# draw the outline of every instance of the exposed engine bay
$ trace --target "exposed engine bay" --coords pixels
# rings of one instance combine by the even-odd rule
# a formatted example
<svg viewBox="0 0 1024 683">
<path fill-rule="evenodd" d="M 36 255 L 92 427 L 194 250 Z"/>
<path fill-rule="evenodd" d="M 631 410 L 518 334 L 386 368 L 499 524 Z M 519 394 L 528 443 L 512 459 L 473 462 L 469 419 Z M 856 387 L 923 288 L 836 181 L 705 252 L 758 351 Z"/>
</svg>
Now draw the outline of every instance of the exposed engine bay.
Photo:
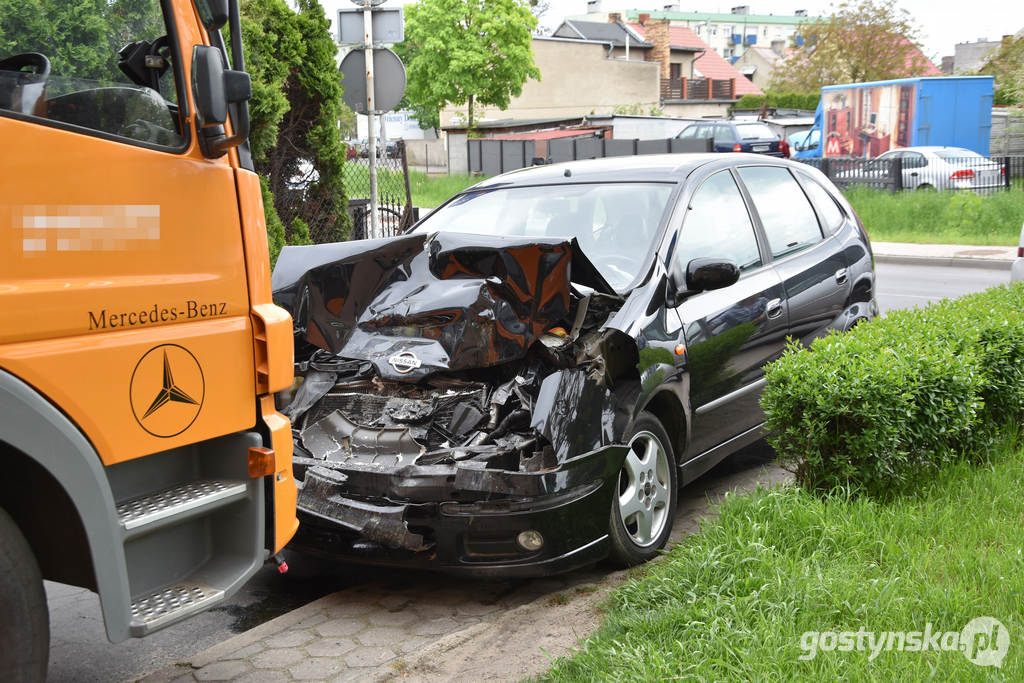
<svg viewBox="0 0 1024 683">
<path fill-rule="evenodd" d="M 323 543 L 334 545 L 331 527 L 347 538 L 347 552 L 435 553 L 439 529 L 422 521 L 445 512 L 511 510 L 528 499 L 594 492 L 617 467 L 620 463 L 586 462 L 578 457 L 615 444 L 630 416 L 617 407 L 612 388 L 637 376 L 635 341 L 604 323 L 624 304 L 572 241 L 437 234 L 416 234 L 390 239 L 284 249 L 274 273 L 275 300 L 291 312 L 295 321 L 297 386 L 277 396 L 280 407 L 293 423 L 300 511 L 311 517 Z M 523 551 L 491 551 L 488 557 L 523 556 Z"/>
</svg>

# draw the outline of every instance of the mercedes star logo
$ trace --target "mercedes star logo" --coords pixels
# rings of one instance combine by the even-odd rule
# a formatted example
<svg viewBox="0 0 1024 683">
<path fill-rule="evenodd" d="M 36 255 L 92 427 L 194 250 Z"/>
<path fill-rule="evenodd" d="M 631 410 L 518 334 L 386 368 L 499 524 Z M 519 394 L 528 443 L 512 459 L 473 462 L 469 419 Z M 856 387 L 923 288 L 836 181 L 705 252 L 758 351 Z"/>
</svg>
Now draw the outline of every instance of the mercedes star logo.
<svg viewBox="0 0 1024 683">
<path fill-rule="evenodd" d="M 388 363 L 391 364 L 395 371 L 401 374 L 407 374 L 416 369 L 420 368 L 422 364 L 419 358 L 412 351 L 403 351 L 393 355 L 388 359 Z"/>
<path fill-rule="evenodd" d="M 193 354 L 183 347 L 175 344 L 163 344 L 151 349 L 144 354 L 137 364 L 131 378 L 130 393 L 131 408 L 138 423 L 147 432 L 154 436 L 165 438 L 175 436 L 186 430 L 195 420 L 201 409 L 205 392 L 205 382 L 201 367 Z"/>
</svg>

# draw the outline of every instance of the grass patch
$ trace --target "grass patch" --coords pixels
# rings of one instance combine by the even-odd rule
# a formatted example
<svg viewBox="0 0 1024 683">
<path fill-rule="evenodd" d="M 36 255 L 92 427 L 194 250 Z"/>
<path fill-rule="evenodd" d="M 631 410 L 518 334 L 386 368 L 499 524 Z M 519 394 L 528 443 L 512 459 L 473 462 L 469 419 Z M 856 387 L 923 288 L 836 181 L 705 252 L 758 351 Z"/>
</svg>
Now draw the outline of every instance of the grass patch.
<svg viewBox="0 0 1024 683">
<path fill-rule="evenodd" d="M 1017 244 L 1024 216 L 1024 193 L 1018 188 L 982 196 L 968 192 L 904 192 L 894 194 L 855 186 L 843 192 L 862 220 L 872 240 L 901 242 L 1008 246 Z"/>
<path fill-rule="evenodd" d="M 574 658 L 559 659 L 541 681 L 620 680 L 644 681 L 692 678 L 699 680 L 1024 680 L 1024 562 L 1020 530 L 1024 520 L 1024 449 L 1008 438 L 992 450 L 982 466 L 970 467 L 965 461 L 948 466 L 915 496 L 899 498 L 887 504 L 838 492 L 822 498 L 793 485 L 724 499 L 719 516 L 649 569 L 648 576 L 618 588 L 607 603 L 607 617 L 599 632 L 585 642 Z M 921 631 L 960 632 L 969 621 L 980 616 L 996 617 L 1009 632 L 1011 644 L 1000 669 L 978 667 L 957 651 L 880 652 L 872 661 L 868 651 L 819 651 L 813 659 L 800 660 L 804 632 Z"/>
<path fill-rule="evenodd" d="M 410 186 L 412 195 L 413 205 L 426 208 L 435 208 L 452 196 L 472 185 L 482 181 L 485 177 L 462 174 L 430 176 L 420 171 L 410 171 Z"/>
</svg>

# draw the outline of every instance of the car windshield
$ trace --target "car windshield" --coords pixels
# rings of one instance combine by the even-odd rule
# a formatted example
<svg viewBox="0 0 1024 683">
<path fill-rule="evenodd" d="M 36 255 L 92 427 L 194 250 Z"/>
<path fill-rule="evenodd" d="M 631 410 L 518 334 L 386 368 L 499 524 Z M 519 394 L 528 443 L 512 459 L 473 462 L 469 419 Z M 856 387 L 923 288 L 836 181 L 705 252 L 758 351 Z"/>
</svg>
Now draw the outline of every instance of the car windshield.
<svg viewBox="0 0 1024 683">
<path fill-rule="evenodd" d="M 519 237 L 543 237 L 576 238 L 585 254 L 613 288 L 621 292 L 636 279 L 650 252 L 674 185 L 670 183 L 602 183 L 543 186 L 503 187 L 466 192 L 425 218 L 414 231 L 418 233 L 453 232 Z"/>
<path fill-rule="evenodd" d="M 975 159 L 976 158 L 982 158 L 982 155 L 968 149 L 956 148 L 948 148 L 950 149 L 935 150 L 935 155 L 941 159 L 948 161 L 955 161 L 967 158 Z"/>
<path fill-rule="evenodd" d="M 747 123 L 743 124 L 736 124 L 736 128 L 740 138 L 744 140 L 763 139 L 775 139 L 776 136 L 770 127 L 762 123 Z"/>
</svg>

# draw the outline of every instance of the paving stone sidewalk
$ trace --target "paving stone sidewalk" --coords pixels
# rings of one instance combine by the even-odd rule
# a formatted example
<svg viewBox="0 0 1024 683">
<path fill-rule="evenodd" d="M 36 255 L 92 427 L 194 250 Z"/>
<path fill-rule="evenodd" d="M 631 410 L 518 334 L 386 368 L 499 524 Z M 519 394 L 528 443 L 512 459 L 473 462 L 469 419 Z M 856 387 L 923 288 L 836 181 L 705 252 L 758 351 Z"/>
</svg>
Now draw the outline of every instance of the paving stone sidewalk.
<svg viewBox="0 0 1024 683">
<path fill-rule="evenodd" d="M 595 606 L 610 589 L 626 578 L 627 571 L 612 571 L 605 564 L 555 577 L 540 579 L 500 581 L 469 580 L 421 572 L 386 572 L 383 577 L 320 599 L 230 639 L 175 665 L 141 679 L 147 683 L 180 683 L 196 681 L 236 681 L 243 682 L 312 681 L 469 680 L 515 680 L 547 666 L 548 656 L 563 655 L 595 629 L 600 618 Z M 789 474 L 774 464 L 743 464 L 690 485 L 682 491 L 670 545 L 698 530 L 700 521 L 714 515 L 713 502 L 726 491 L 743 490 L 790 480 Z M 491 643 L 515 637 L 514 630 L 543 618 L 544 611 L 570 610 L 529 636 L 521 636 L 512 654 L 502 647 L 483 647 L 492 657 L 474 654 L 471 661 L 457 660 L 460 645 L 476 637 Z M 518 656 L 533 658 L 532 667 L 511 661 L 499 664 L 479 660 Z M 459 677 L 472 668 L 473 672 L 466 678 Z"/>
</svg>

